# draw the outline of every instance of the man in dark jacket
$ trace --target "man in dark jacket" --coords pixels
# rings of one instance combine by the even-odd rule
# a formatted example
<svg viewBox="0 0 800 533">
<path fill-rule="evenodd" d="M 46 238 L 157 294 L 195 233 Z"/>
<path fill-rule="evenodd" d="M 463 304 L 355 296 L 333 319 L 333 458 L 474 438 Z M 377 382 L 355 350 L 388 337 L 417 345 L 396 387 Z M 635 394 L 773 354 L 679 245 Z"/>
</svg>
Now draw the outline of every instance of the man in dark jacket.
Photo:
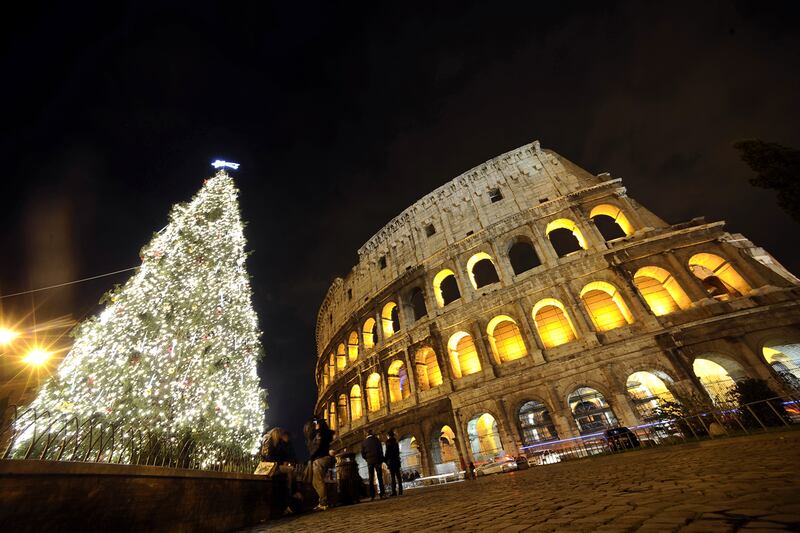
<svg viewBox="0 0 800 533">
<path fill-rule="evenodd" d="M 391 477 L 391 482 L 392 496 L 398 496 L 397 486 L 399 486 L 399 496 L 403 493 L 403 483 L 401 475 L 401 463 L 399 443 L 396 439 L 393 431 L 389 431 L 386 443 L 386 449 L 385 458 Z"/>
<path fill-rule="evenodd" d="M 304 425 L 304 432 L 310 456 L 310 467 L 312 470 L 312 484 L 319 497 L 319 502 L 315 510 L 328 510 L 325 480 L 327 473 L 333 465 L 334 461 L 330 449 L 330 444 L 333 438 L 333 431 L 330 430 L 326 422 L 315 417 Z"/>
<path fill-rule="evenodd" d="M 370 497 L 373 501 L 375 498 L 375 484 L 376 471 L 378 480 L 380 499 L 385 498 L 385 491 L 382 472 L 382 464 L 384 460 L 384 456 L 381 442 L 377 437 L 372 430 L 369 430 L 367 436 L 361 446 L 361 452 L 362 458 L 368 463 Z"/>
</svg>

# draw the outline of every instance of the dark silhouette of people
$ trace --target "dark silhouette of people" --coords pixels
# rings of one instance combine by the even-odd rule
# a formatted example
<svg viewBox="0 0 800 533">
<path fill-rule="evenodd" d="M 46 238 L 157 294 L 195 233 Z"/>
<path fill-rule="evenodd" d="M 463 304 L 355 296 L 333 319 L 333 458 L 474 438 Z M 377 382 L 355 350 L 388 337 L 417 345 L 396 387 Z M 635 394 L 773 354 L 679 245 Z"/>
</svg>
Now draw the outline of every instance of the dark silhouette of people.
<svg viewBox="0 0 800 533">
<path fill-rule="evenodd" d="M 384 456 L 381 442 L 371 429 L 367 435 L 361 446 L 361 454 L 363 459 L 367 462 L 369 477 L 369 488 L 371 501 L 375 499 L 375 477 L 377 477 L 379 488 L 380 499 L 385 499 L 385 491 L 381 467 L 384 461 Z"/>
<path fill-rule="evenodd" d="M 304 432 L 308 449 L 310 454 L 309 466 L 312 470 L 312 483 L 320 501 L 315 509 L 325 511 L 328 507 L 325 480 L 327 473 L 333 465 L 334 460 L 331 454 L 330 445 L 334 433 L 324 420 L 314 417 L 304 425 Z"/>
<path fill-rule="evenodd" d="M 287 480 L 286 503 L 284 514 L 291 514 L 291 498 L 293 497 L 298 500 L 302 500 L 302 495 L 295 488 L 295 468 L 296 460 L 293 448 L 290 441 L 290 436 L 289 432 L 282 428 L 274 427 L 266 436 L 262 445 L 261 456 L 262 460 L 277 463 L 279 473 L 285 475 Z"/>
<path fill-rule="evenodd" d="M 391 496 L 403 495 L 403 481 L 401 477 L 401 461 L 399 444 L 396 439 L 393 431 L 389 431 L 386 445 L 385 460 L 389 470 L 391 478 Z M 399 489 L 396 488 L 399 484 Z"/>
</svg>

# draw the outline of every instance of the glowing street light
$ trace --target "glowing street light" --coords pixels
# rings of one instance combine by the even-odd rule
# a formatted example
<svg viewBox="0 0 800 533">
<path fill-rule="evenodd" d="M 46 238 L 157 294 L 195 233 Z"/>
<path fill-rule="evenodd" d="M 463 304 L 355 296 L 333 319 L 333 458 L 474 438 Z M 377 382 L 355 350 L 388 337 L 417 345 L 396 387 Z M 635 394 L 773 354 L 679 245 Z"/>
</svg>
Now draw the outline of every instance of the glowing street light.
<svg viewBox="0 0 800 533">
<path fill-rule="evenodd" d="M 28 352 L 22 360 L 25 363 L 37 367 L 41 366 L 49 360 L 51 353 L 43 349 L 39 348 L 34 348 Z"/>
<path fill-rule="evenodd" d="M 16 338 L 20 335 L 18 332 L 6 328 L 0 327 L 0 345 L 8 345 Z"/>
</svg>

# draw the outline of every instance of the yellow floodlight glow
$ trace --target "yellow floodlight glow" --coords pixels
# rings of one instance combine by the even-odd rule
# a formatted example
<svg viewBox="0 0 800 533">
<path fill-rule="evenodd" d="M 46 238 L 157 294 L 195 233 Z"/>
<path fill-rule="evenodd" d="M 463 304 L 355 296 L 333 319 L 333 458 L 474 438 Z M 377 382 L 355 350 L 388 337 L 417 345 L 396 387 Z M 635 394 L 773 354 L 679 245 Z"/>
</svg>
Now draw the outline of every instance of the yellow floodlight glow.
<svg viewBox="0 0 800 533">
<path fill-rule="evenodd" d="M 0 327 L 0 345 L 7 345 L 9 344 L 20 335 L 19 332 L 6 328 Z"/>
<path fill-rule="evenodd" d="M 51 353 L 43 349 L 39 348 L 34 348 L 28 352 L 23 359 L 23 363 L 24 362 L 29 365 L 38 367 L 43 365 L 50 359 Z"/>
</svg>

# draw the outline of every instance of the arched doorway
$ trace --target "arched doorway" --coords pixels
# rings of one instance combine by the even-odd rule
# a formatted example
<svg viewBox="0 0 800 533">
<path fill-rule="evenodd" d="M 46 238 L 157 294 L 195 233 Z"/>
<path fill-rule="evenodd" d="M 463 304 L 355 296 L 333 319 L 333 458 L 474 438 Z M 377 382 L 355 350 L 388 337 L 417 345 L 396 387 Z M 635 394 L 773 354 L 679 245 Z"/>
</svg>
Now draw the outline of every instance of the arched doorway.
<svg viewBox="0 0 800 533">
<path fill-rule="evenodd" d="M 658 420 L 659 416 L 663 414 L 660 410 L 670 403 L 675 403 L 675 398 L 668 388 L 664 380 L 650 371 L 639 371 L 631 374 L 628 378 L 626 384 L 627 392 L 631 399 L 641 420 L 647 422 Z"/>
<path fill-rule="evenodd" d="M 800 392 L 800 343 L 772 343 L 763 347 L 762 352 L 764 357 L 767 362 L 781 378 L 785 385 L 795 391 Z"/>
<path fill-rule="evenodd" d="M 487 461 L 503 453 L 497 422 L 491 414 L 484 413 L 475 417 L 469 421 L 467 428 L 469 443 L 473 458 L 477 462 Z"/>
<path fill-rule="evenodd" d="M 431 454 L 433 462 L 433 474 L 439 474 L 454 473 L 460 468 L 456 443 L 456 438 L 454 432 L 450 426 L 444 425 L 438 431 L 434 431 L 431 440 Z"/>
<path fill-rule="evenodd" d="M 568 398 L 568 403 L 579 430 L 582 435 L 601 432 L 607 429 L 618 425 L 617 419 L 608 403 L 600 392 L 592 388 L 586 387 L 580 387 L 570 394 Z"/>
<path fill-rule="evenodd" d="M 523 442 L 525 445 L 529 445 L 558 439 L 558 434 L 548 409 L 543 403 L 536 400 L 531 400 L 522 404 L 519 411 L 518 416 Z"/>
<path fill-rule="evenodd" d="M 411 474 L 416 472 L 422 474 L 421 456 L 418 444 L 415 437 L 411 435 L 407 435 L 400 439 L 399 441 L 401 464 L 401 469 L 403 473 Z"/>
<path fill-rule="evenodd" d="M 713 355 L 706 355 L 696 359 L 693 364 L 693 372 L 699 380 L 714 404 L 723 405 L 731 401 L 730 394 L 735 386 L 736 381 L 747 378 L 742 366 L 729 358 Z"/>
</svg>

